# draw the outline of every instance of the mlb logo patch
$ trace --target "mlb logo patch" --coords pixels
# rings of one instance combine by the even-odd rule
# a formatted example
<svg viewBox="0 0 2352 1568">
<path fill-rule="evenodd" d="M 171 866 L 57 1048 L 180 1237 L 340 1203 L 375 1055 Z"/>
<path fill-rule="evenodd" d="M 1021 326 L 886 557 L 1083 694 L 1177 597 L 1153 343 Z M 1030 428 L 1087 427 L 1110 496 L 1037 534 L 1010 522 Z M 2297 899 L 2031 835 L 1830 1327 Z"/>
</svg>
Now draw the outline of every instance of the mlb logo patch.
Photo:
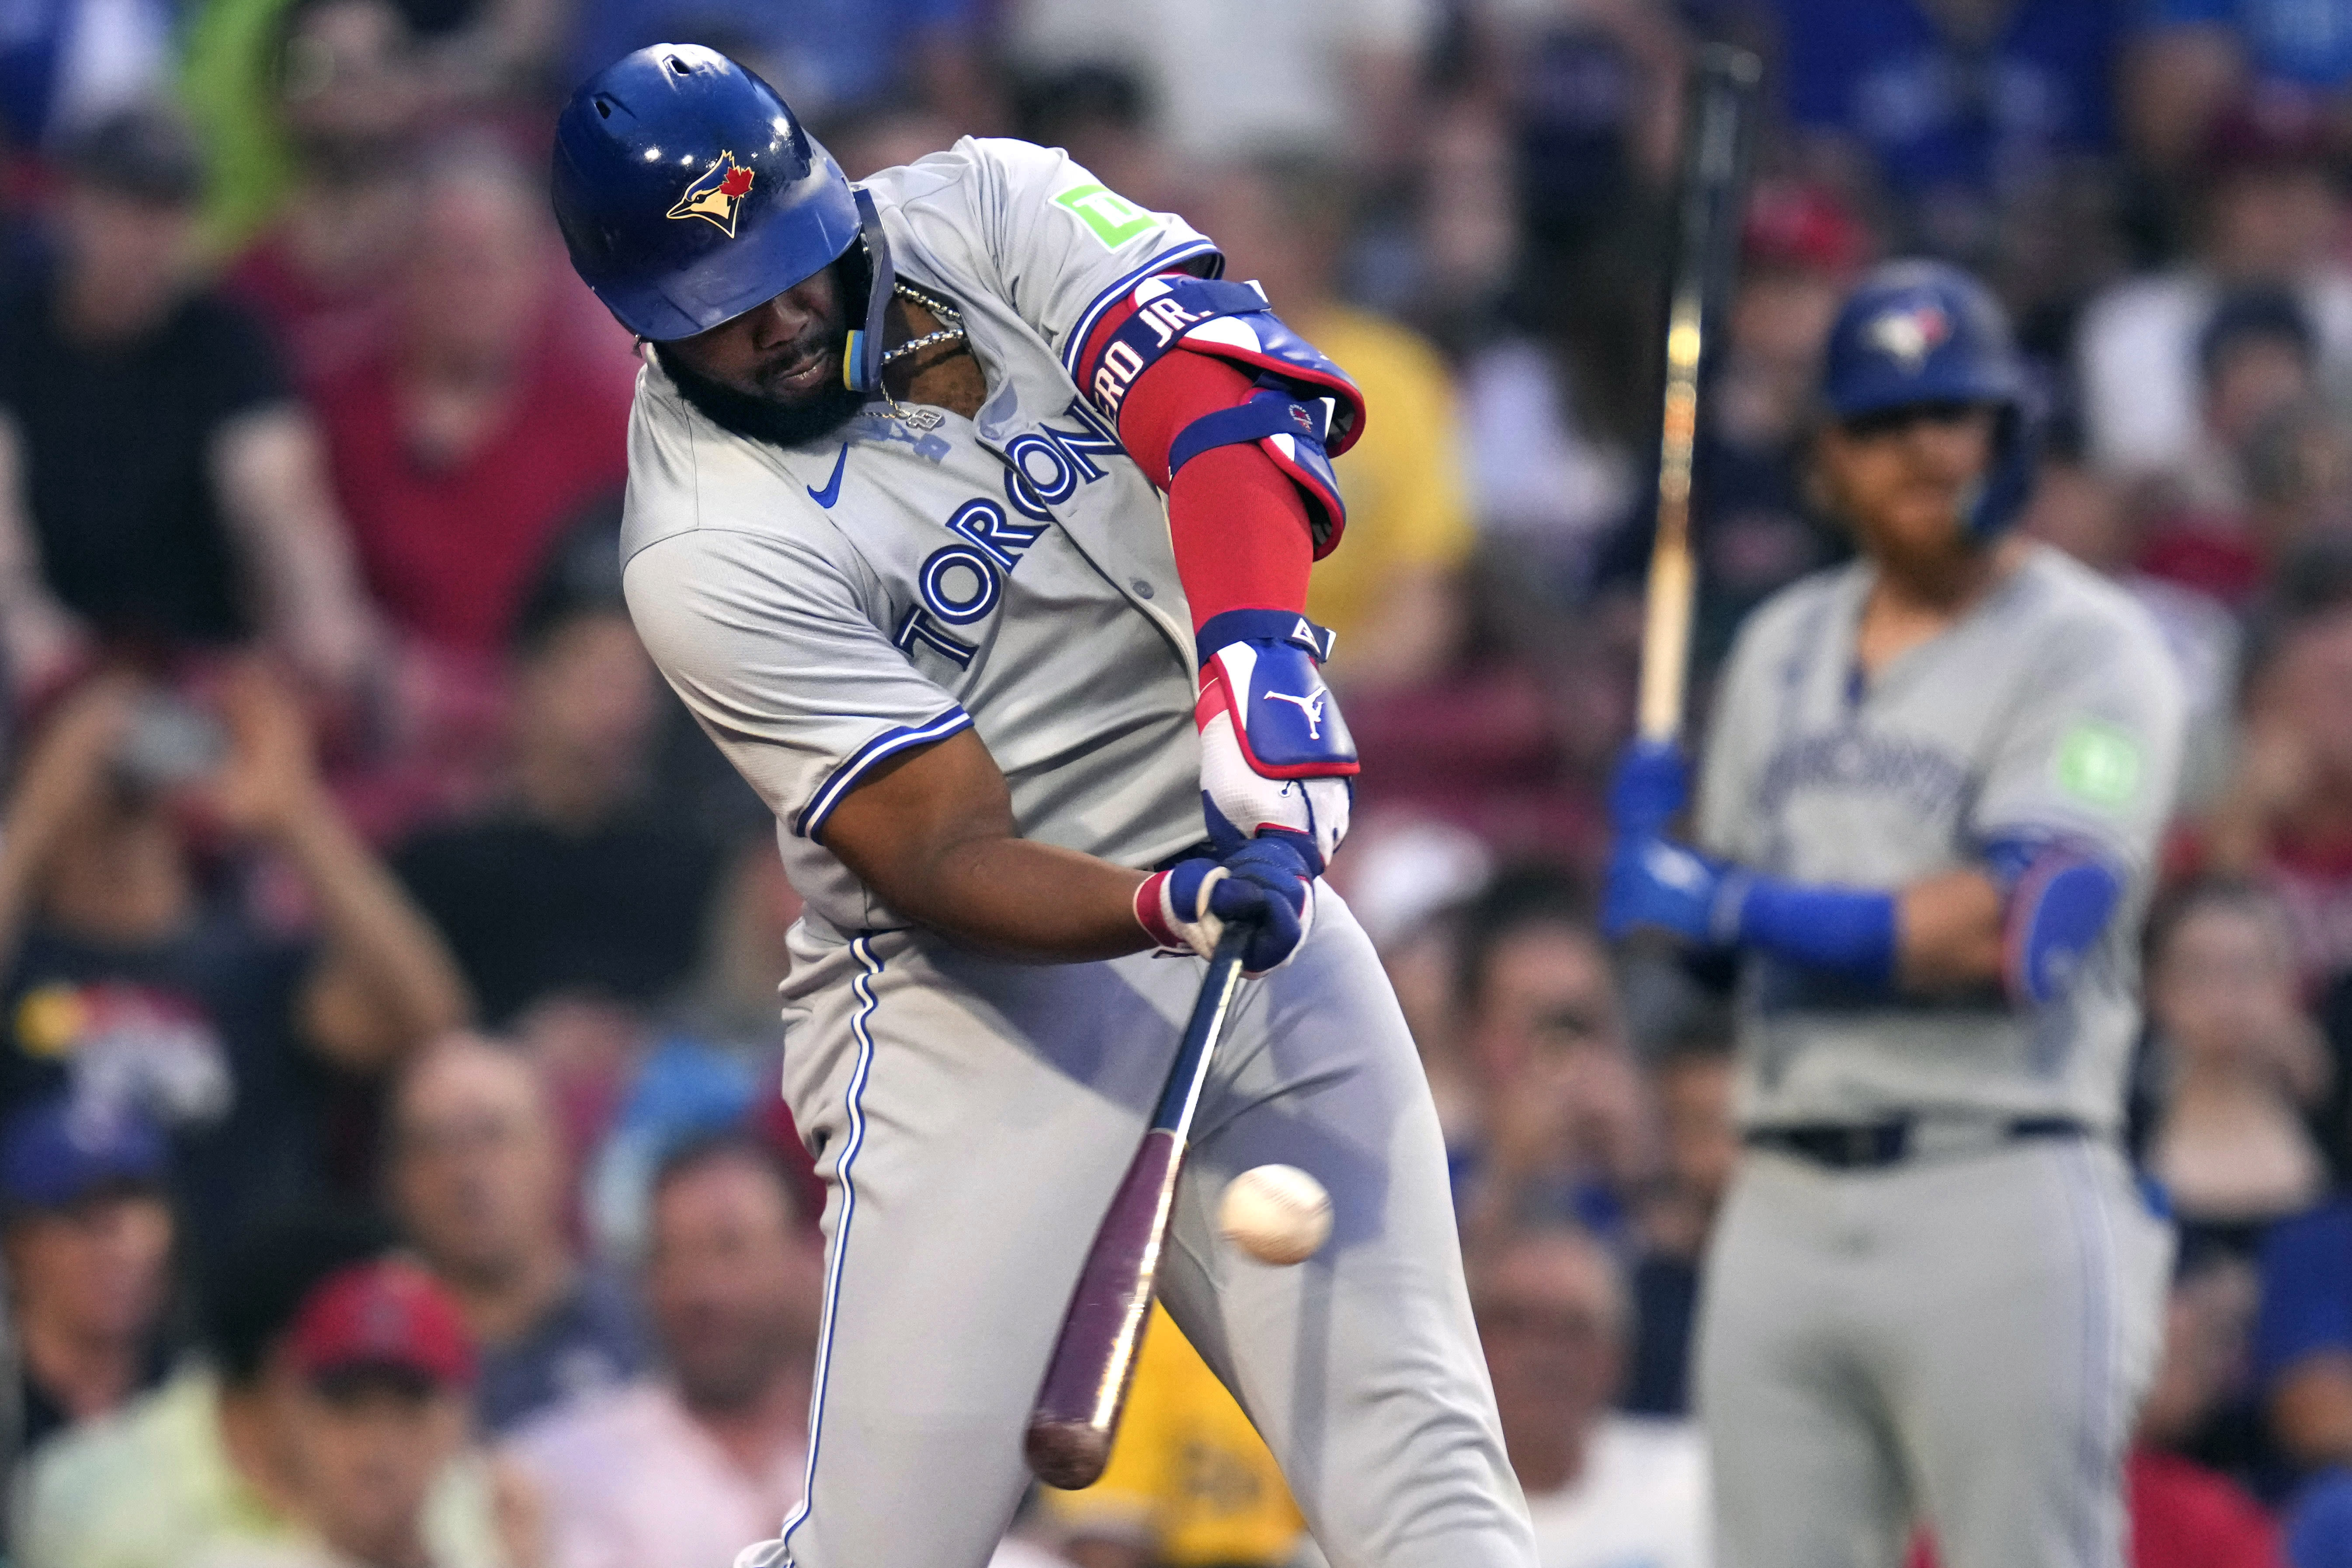
<svg viewBox="0 0 2352 1568">
<path fill-rule="evenodd" d="M 731 151 L 723 151 L 717 161 L 689 185 L 667 215 L 671 219 L 699 217 L 720 228 L 730 239 L 735 237 L 738 209 L 753 184 L 754 172 L 737 163 Z"/>
<path fill-rule="evenodd" d="M 1917 374 L 1928 354 L 1951 336 L 1951 323 L 1942 308 L 1931 302 L 1887 310 L 1872 321 L 1864 332 L 1869 345 L 1896 361 L 1906 374 Z"/>
</svg>

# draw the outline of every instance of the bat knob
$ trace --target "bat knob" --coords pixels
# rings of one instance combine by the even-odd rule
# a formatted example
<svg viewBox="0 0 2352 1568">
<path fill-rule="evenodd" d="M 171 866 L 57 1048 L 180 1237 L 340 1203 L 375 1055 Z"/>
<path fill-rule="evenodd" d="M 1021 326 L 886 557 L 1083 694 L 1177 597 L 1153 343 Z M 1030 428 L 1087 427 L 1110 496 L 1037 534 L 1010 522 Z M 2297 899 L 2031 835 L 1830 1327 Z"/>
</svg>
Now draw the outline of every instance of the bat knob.
<svg viewBox="0 0 2352 1568">
<path fill-rule="evenodd" d="M 1092 1485 L 1101 1475 L 1109 1458 L 1111 1433 L 1082 1419 L 1057 1419 L 1041 1416 L 1032 1419 L 1025 1433 L 1024 1452 L 1030 1468 L 1045 1484 L 1062 1489 L 1081 1489 Z"/>
</svg>

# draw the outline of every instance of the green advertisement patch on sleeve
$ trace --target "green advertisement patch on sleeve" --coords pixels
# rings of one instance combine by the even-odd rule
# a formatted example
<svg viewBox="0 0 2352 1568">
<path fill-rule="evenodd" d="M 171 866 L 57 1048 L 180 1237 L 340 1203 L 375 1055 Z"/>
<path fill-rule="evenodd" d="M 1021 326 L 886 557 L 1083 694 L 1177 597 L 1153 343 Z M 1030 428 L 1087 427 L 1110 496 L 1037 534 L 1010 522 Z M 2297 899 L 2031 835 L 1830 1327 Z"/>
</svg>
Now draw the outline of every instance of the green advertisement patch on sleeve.
<svg viewBox="0 0 2352 1568">
<path fill-rule="evenodd" d="M 1053 196 L 1052 201 L 1077 216 L 1108 248 L 1115 248 L 1152 225 L 1153 215 L 1100 184 L 1091 183 L 1074 186 Z"/>
<path fill-rule="evenodd" d="M 2062 740 L 2057 755 L 2057 780 L 2063 790 L 2093 805 L 2111 809 L 2128 805 L 2138 794 L 2143 769 L 2140 749 L 2133 735 L 2115 725 L 2088 720 L 2079 724 Z"/>
</svg>

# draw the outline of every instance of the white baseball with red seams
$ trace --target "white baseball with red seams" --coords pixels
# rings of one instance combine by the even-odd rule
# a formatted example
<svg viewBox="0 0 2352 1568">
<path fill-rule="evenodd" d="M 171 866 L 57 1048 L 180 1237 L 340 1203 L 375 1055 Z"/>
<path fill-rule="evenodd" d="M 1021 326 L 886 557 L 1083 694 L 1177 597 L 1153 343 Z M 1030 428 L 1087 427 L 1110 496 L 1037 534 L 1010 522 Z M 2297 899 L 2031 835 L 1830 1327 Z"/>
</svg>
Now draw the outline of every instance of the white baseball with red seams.
<svg viewBox="0 0 2352 1568">
<path fill-rule="evenodd" d="M 1314 1255 L 1329 1237 L 1333 1215 L 1330 1194 L 1313 1175 L 1288 1164 L 1264 1164 L 1244 1171 L 1225 1186 L 1219 1206 L 1220 1233 L 1242 1250 L 1261 1262 L 1279 1266 L 1295 1265 Z"/>
</svg>

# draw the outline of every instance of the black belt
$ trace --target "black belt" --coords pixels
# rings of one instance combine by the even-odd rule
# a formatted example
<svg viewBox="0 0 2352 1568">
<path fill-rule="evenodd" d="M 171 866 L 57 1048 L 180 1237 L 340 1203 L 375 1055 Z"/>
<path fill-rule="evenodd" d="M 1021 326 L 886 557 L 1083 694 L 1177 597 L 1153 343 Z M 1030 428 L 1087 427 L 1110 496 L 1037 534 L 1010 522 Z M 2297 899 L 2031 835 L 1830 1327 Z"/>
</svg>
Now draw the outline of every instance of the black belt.
<svg viewBox="0 0 2352 1568">
<path fill-rule="evenodd" d="M 1942 1142 L 1953 1152 L 1962 1152 L 1979 1140 L 1964 1136 L 1952 1141 L 1921 1139 L 1919 1119 L 1907 1117 L 1870 1123 L 1806 1123 L 1749 1129 L 1742 1134 L 1745 1145 L 1790 1154 L 1826 1167 L 1843 1170 L 1879 1168 L 1903 1162 L 1931 1142 Z M 1980 1145 L 1987 1148 L 2004 1142 L 2027 1139 L 2088 1136 L 2091 1130 L 2073 1118 L 2040 1117 L 1984 1124 Z"/>
</svg>

